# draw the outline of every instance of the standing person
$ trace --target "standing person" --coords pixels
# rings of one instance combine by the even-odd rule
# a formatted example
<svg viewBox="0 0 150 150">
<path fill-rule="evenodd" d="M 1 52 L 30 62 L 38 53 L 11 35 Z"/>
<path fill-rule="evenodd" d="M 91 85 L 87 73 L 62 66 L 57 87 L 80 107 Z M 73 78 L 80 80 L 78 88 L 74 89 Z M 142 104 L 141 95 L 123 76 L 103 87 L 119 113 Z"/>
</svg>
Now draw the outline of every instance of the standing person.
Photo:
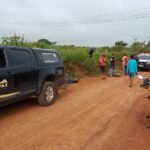
<svg viewBox="0 0 150 150">
<path fill-rule="evenodd" d="M 124 74 L 126 74 L 125 67 L 125 62 L 126 54 L 124 54 L 122 58 L 122 70 Z"/>
<path fill-rule="evenodd" d="M 122 64 L 123 72 L 126 76 L 126 71 L 128 62 L 130 58 L 128 58 L 130 57 L 126 54 L 125 53 L 122 59 Z"/>
<path fill-rule="evenodd" d="M 88 51 L 88 54 L 90 58 L 93 56 L 95 49 L 94 48 L 90 48 Z"/>
<path fill-rule="evenodd" d="M 135 60 L 133 55 L 131 55 L 130 60 L 128 62 L 126 72 L 130 79 L 130 83 L 129 87 L 132 87 L 133 83 L 133 80 L 135 76 L 137 73 L 137 64 L 136 60 Z"/>
<path fill-rule="evenodd" d="M 113 70 L 114 72 L 115 68 L 115 57 L 113 53 L 112 56 L 110 60 L 110 66 L 111 70 Z"/>
<path fill-rule="evenodd" d="M 138 59 L 137 54 L 133 54 L 134 58 L 138 64 Z"/>
<path fill-rule="evenodd" d="M 106 62 L 106 56 L 104 54 L 100 57 L 99 61 L 99 65 L 100 69 L 103 73 L 105 72 Z"/>
<path fill-rule="evenodd" d="M 124 67 L 125 71 L 125 75 L 128 75 L 126 74 L 127 66 L 128 62 L 130 58 L 128 55 L 126 55 L 125 60 L 125 66 Z"/>
</svg>

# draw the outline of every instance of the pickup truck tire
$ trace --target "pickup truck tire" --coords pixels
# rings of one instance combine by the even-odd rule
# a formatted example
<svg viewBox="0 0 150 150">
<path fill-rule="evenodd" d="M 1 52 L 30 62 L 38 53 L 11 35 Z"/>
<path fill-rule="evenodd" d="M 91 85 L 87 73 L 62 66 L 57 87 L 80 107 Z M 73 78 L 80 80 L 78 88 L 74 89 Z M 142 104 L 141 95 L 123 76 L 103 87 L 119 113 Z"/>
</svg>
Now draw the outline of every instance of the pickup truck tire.
<svg viewBox="0 0 150 150">
<path fill-rule="evenodd" d="M 54 83 L 49 81 L 46 81 L 43 86 L 41 94 L 38 96 L 38 101 L 40 105 L 47 106 L 51 104 L 52 104 L 56 97 L 56 91 L 57 91 Z"/>
</svg>

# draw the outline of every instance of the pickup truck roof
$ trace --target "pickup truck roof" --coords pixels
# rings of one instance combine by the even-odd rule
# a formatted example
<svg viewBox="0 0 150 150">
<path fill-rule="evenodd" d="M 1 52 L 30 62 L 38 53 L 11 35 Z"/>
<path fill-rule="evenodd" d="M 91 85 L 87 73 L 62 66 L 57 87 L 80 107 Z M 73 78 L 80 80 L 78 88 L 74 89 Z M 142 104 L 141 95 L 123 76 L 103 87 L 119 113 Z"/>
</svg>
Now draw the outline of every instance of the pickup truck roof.
<svg viewBox="0 0 150 150">
<path fill-rule="evenodd" d="M 59 52 L 56 50 L 52 49 L 48 49 L 34 48 L 28 48 L 29 49 L 31 49 L 35 51 L 45 51 L 50 52 L 48 51 L 55 52 Z M 11 46 L 0 46 L 0 48 L 7 48 L 5 47 L 10 48 L 18 48 L 16 49 L 20 48 L 27 49 L 27 48 L 21 47 Z"/>
<path fill-rule="evenodd" d="M 139 53 L 137 57 L 140 59 L 150 59 L 150 53 L 141 53 L 140 55 Z"/>
<path fill-rule="evenodd" d="M 50 52 L 50 51 L 53 52 L 59 52 L 57 50 L 51 49 L 47 49 L 35 48 L 31 48 L 32 50 L 36 51 L 40 51 L 44 52 L 42 51 L 47 52 L 45 51 Z"/>
<path fill-rule="evenodd" d="M 149 57 L 150 53 L 141 53 L 138 55 L 146 55 L 147 56 L 148 55 Z"/>
<path fill-rule="evenodd" d="M 0 48 L 17 48 L 17 49 L 22 47 L 10 46 L 2 46 L 4 45 L 0 46 Z M 23 48 L 26 49 L 28 48 Z"/>
</svg>

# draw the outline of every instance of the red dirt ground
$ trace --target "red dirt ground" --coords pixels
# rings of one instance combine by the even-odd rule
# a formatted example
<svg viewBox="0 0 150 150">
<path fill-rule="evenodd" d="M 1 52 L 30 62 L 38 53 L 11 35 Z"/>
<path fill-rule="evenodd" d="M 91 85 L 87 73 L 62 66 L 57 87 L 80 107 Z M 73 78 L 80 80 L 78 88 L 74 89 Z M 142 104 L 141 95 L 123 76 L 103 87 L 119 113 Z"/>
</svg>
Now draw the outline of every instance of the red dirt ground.
<svg viewBox="0 0 150 150">
<path fill-rule="evenodd" d="M 5 107 L 0 108 L 0 150 L 150 150 L 150 130 L 144 126 L 150 125 L 150 120 L 146 119 L 146 115 L 150 114 L 150 103 L 148 100 L 148 91 L 139 87 L 142 81 L 136 78 L 133 88 L 129 87 L 128 77 L 123 76 L 119 78 L 108 77 L 104 80 L 100 77 L 88 77 L 82 80 L 77 84 L 70 85 L 64 90 L 60 91 L 55 103 L 49 107 L 42 107 L 37 104 L 35 100 L 22 101 Z"/>
</svg>

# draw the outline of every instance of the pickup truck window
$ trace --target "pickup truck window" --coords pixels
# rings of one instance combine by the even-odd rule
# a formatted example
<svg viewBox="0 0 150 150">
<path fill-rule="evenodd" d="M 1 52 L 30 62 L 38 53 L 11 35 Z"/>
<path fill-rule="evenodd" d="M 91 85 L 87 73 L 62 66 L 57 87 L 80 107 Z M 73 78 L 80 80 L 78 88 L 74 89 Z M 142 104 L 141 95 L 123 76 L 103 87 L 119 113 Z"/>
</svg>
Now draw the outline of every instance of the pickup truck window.
<svg viewBox="0 0 150 150">
<path fill-rule="evenodd" d="M 0 51 L 0 68 L 5 68 L 6 66 L 6 61 L 3 50 L 1 48 Z"/>
<path fill-rule="evenodd" d="M 40 54 L 40 58 L 43 64 L 44 63 L 55 63 L 60 62 L 60 60 L 59 56 L 55 53 L 49 52 L 50 53 L 43 52 L 41 53 Z"/>
<path fill-rule="evenodd" d="M 13 59 L 13 66 L 26 66 L 32 64 L 32 60 L 29 52 L 25 50 L 20 50 L 16 49 L 18 50 L 13 49 L 11 52 L 11 55 Z"/>
</svg>

